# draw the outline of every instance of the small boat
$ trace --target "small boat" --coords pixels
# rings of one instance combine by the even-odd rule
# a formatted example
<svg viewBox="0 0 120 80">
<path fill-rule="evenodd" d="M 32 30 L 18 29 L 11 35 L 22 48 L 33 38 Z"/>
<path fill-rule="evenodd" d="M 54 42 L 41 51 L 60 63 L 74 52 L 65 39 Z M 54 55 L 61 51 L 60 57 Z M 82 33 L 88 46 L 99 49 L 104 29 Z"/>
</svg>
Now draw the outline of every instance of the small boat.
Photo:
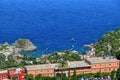
<svg viewBox="0 0 120 80">
<path fill-rule="evenodd" d="M 72 45 L 72 49 L 73 48 L 76 46 Z"/>
<path fill-rule="evenodd" d="M 71 38 L 71 42 L 75 42 L 75 39 L 73 38 Z"/>
</svg>

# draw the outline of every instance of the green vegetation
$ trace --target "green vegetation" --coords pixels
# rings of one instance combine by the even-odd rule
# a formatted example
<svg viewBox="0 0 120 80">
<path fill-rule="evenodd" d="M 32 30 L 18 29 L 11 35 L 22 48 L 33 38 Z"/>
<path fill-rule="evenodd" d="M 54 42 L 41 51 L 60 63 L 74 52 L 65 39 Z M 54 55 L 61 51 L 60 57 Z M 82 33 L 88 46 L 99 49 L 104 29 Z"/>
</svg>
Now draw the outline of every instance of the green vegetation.
<svg viewBox="0 0 120 80">
<path fill-rule="evenodd" d="M 39 74 L 34 77 L 35 76 L 31 74 L 27 74 L 25 77 L 26 80 L 56 80 L 54 76 L 53 78 L 51 77 L 43 77 Z"/>
<path fill-rule="evenodd" d="M 77 80 L 76 69 L 74 69 L 73 80 Z"/>
<path fill-rule="evenodd" d="M 6 59 L 6 56 L 1 53 L 0 54 L 0 69 L 3 69 L 15 67 L 24 67 L 26 65 L 32 65 L 30 64 L 32 63 L 27 63 L 27 60 L 29 62 L 30 61 L 34 62 L 32 64 L 40 64 L 40 62 L 37 62 L 35 57 L 31 56 L 32 55 L 27 55 L 23 57 L 21 57 L 17 56 L 17 60 L 16 57 L 14 60 L 13 55 L 9 55 Z M 16 62 L 19 61 L 20 60 L 20 62 Z M 9 60 L 6 60 L 7 59 Z"/>
<path fill-rule="evenodd" d="M 119 52 L 118 51 L 120 52 L 120 28 L 118 29 L 117 29 L 114 31 L 108 32 L 108 33 L 103 35 L 94 45 L 94 47 L 97 49 L 95 50 L 97 54 L 95 55 L 100 56 L 102 56 L 101 52 L 102 53 L 105 55 L 115 55 Z"/>
<path fill-rule="evenodd" d="M 18 77 L 13 77 L 12 80 L 18 80 Z"/>
<path fill-rule="evenodd" d="M 15 46 L 19 48 L 24 48 L 27 41 L 24 39 L 18 39 L 20 40 L 16 41 Z"/>
<path fill-rule="evenodd" d="M 34 80 L 34 76 L 31 74 L 27 74 L 25 77 L 26 80 Z"/>
<path fill-rule="evenodd" d="M 15 62 L 15 60 L 11 57 L 13 56 L 8 56 L 8 60 L 6 62 L 5 58 L 6 60 L 6 56 L 2 54 L 0 54 L 0 69 L 3 69 L 13 67 L 17 67 L 18 66 Z"/>
<path fill-rule="evenodd" d="M 116 52 L 116 56 L 119 61 L 120 59 L 120 50 Z"/>
<path fill-rule="evenodd" d="M 116 76 L 117 80 L 120 80 L 120 69 L 119 67 L 116 73 Z"/>
<path fill-rule="evenodd" d="M 116 72 L 117 71 L 112 71 L 111 74 L 111 80 L 116 80 L 115 76 Z"/>
<path fill-rule="evenodd" d="M 81 74 L 77 75 L 77 78 L 86 77 L 88 78 L 95 77 L 107 76 L 111 74 L 107 72 L 101 72 L 103 73 L 97 72 L 99 73 L 95 73 L 85 74 Z"/>
<path fill-rule="evenodd" d="M 25 78 L 27 79 L 25 80 L 77 80 L 79 78 L 85 77 L 89 78 L 94 78 L 92 77 L 96 78 L 95 77 L 107 76 L 111 74 L 106 72 L 104 73 L 97 73 L 85 74 L 81 74 L 77 75 L 76 72 L 75 68 L 74 70 L 74 72 L 73 76 L 69 77 L 69 75 L 67 78 L 66 74 L 61 74 L 60 76 L 52 77 L 44 77 L 39 74 L 40 75 L 36 75 L 34 78 L 34 75 L 28 74 L 27 74 Z M 92 79 L 92 80 L 93 80 L 94 79 Z"/>
<path fill-rule="evenodd" d="M 63 62 L 68 61 L 77 61 L 81 60 L 81 56 L 80 58 L 79 54 L 71 52 L 72 51 L 63 51 L 62 54 L 55 53 L 48 56 L 47 59 L 52 63 L 61 63 L 61 60 L 65 61 Z"/>
<path fill-rule="evenodd" d="M 24 51 L 32 51 L 36 49 L 36 45 L 35 47 L 34 44 L 28 39 L 19 39 L 15 41 L 14 45 L 15 47 L 20 49 Z"/>
<path fill-rule="evenodd" d="M 5 45 L 0 45 L 0 51 L 6 49 L 7 46 Z"/>
</svg>

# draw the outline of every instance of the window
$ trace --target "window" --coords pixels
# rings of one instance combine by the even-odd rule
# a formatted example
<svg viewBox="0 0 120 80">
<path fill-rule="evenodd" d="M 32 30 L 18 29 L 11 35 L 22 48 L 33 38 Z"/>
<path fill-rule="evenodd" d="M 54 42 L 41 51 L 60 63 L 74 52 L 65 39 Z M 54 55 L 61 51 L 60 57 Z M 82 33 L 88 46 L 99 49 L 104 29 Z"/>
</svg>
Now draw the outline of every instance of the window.
<svg viewBox="0 0 120 80">
<path fill-rule="evenodd" d="M 95 66 L 96 68 L 96 65 Z"/>
<path fill-rule="evenodd" d="M 49 70 L 46 71 L 49 72 Z"/>
<path fill-rule="evenodd" d="M 116 70 L 114 69 L 113 69 L 114 71 Z"/>
<path fill-rule="evenodd" d="M 111 71 L 111 69 L 108 70 Z"/>
<path fill-rule="evenodd" d="M 117 64 L 118 66 L 118 63 Z"/>
<path fill-rule="evenodd" d="M 111 66 L 111 64 L 108 65 Z"/>
<path fill-rule="evenodd" d="M 101 63 L 100 66 L 102 66 Z"/>
</svg>

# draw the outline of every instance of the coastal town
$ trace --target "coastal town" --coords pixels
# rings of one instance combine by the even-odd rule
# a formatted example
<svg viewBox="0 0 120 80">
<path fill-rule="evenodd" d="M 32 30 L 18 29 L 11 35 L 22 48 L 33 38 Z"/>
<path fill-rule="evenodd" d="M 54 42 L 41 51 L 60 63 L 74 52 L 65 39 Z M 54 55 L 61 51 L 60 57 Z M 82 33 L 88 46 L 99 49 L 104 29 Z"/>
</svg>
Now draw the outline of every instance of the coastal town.
<svg viewBox="0 0 120 80">
<path fill-rule="evenodd" d="M 119 80 L 120 78 L 120 57 L 119 50 L 116 55 L 112 55 L 112 47 L 110 41 L 106 42 L 107 44 L 106 43 L 107 48 L 104 49 L 104 51 L 101 50 L 98 55 L 96 52 L 96 48 L 97 49 L 96 45 L 98 45 L 98 42 L 94 44 L 86 45 L 83 46 L 88 49 L 89 48 L 84 54 L 80 54 L 79 52 L 74 50 L 70 51 L 71 50 L 67 50 L 60 52 L 56 52 L 52 54 L 44 55 L 43 54 L 40 58 L 36 58 L 30 55 L 25 54 L 25 55 L 20 54 L 21 51 L 33 51 L 38 48 L 29 40 L 27 39 L 18 39 L 15 43 L 11 45 L 7 43 L 3 44 L 0 45 L 0 80 Z M 119 29 L 114 32 L 116 33 L 120 31 L 120 29 Z M 108 34 L 104 35 L 105 36 Z M 104 36 L 102 39 L 103 40 Z"/>
<path fill-rule="evenodd" d="M 33 63 L 30 64 L 32 65 L 28 65 L 23 68 L 24 67 L 16 68 L 8 68 L 5 70 L 1 70 L 0 73 L 0 79 L 2 80 L 11 79 L 9 80 L 16 78 L 18 79 L 16 80 L 26 80 L 25 77 L 28 73 L 29 74 L 33 75 L 33 80 L 35 76 L 40 75 L 44 77 L 53 77 L 58 76 L 58 77 L 62 75 L 63 73 L 66 77 L 71 76 L 75 75 L 74 74 L 74 70 L 76 70 L 76 75 L 85 74 L 92 74 L 100 72 L 101 73 L 109 73 L 104 76 L 109 75 L 113 71 L 117 71 L 117 70 L 120 66 L 120 61 L 116 59 L 116 58 L 112 56 L 106 57 L 93 57 L 87 56 L 86 58 L 80 61 L 66 61 L 68 62 L 64 64 L 60 63 L 50 63 L 47 59 L 45 63 L 46 64 L 41 64 L 33 65 Z M 103 79 L 106 80 L 108 79 Z M 76 54 L 75 52 L 74 54 Z"/>
</svg>

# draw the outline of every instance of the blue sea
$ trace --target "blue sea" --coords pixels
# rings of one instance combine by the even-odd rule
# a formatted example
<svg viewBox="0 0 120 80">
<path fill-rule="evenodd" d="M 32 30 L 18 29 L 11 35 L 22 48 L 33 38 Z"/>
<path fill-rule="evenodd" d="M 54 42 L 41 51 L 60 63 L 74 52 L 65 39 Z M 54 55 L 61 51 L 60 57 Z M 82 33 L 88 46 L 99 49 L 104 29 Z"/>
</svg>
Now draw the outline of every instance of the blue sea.
<svg viewBox="0 0 120 80">
<path fill-rule="evenodd" d="M 40 56 L 42 54 L 47 54 L 51 53 L 55 51 L 69 50 L 70 49 L 79 51 L 83 51 L 83 46 L 84 44 L 88 44 L 96 42 L 101 36 L 109 31 L 115 30 L 115 29 L 120 27 L 120 0 L 0 0 L 0 43 L 8 42 L 11 44 L 16 40 L 19 38 L 25 38 L 30 39 L 37 47 L 37 51 L 30 53 L 36 56 Z M 72 38 L 74 38 L 74 42 L 71 41 Z"/>
</svg>

